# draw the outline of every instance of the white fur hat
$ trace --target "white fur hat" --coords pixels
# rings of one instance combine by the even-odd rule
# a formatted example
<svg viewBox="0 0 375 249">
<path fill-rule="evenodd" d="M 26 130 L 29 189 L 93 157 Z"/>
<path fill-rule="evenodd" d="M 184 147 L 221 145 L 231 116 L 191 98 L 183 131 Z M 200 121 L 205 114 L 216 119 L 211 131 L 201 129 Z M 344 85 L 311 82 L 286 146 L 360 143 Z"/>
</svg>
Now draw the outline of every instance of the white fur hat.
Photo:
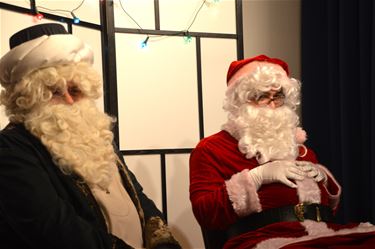
<svg viewBox="0 0 375 249">
<path fill-rule="evenodd" d="M 84 61 L 93 64 L 93 52 L 91 48 L 80 39 L 68 33 L 62 25 L 55 23 L 48 23 L 46 24 L 41 24 L 29 27 L 14 34 L 10 39 L 10 46 L 11 50 L 0 59 L 0 81 L 3 86 L 19 82 L 24 76 L 36 70 L 47 67 L 75 62 Z"/>
</svg>

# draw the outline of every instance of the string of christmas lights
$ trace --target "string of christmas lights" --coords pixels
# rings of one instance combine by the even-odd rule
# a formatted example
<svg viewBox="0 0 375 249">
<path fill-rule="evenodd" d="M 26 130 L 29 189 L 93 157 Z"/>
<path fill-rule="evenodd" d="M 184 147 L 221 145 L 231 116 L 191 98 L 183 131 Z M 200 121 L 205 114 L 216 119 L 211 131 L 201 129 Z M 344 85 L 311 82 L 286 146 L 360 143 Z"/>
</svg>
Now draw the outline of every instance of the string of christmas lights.
<svg viewBox="0 0 375 249">
<path fill-rule="evenodd" d="M 37 20 L 41 20 L 44 16 L 40 13 L 39 14 L 38 9 L 46 10 L 52 12 L 59 12 L 68 13 L 71 15 L 73 23 L 77 24 L 81 21 L 80 20 L 74 12 L 78 10 L 83 4 L 85 1 L 86 0 L 82 0 L 78 6 L 71 10 L 59 9 L 52 9 L 41 6 L 36 6 L 36 1 L 34 0 L 30 0 L 30 6 L 31 12 Z"/>
<path fill-rule="evenodd" d="M 195 12 L 194 17 L 186 29 L 178 31 L 175 33 L 167 35 L 169 36 L 163 35 L 147 35 L 145 39 L 141 41 L 140 48 L 146 48 L 150 40 L 156 41 L 162 38 L 180 35 L 183 35 L 183 39 L 186 44 L 190 43 L 192 41 L 192 37 L 189 32 L 190 29 L 195 22 L 204 5 L 210 7 L 211 4 L 216 4 L 221 0 L 202 0 L 202 2 Z M 37 9 L 40 9 L 52 12 L 59 12 L 68 13 L 72 16 L 72 20 L 74 24 L 79 24 L 80 20 L 74 12 L 78 10 L 83 4 L 86 0 L 82 0 L 78 6 L 71 10 L 57 9 L 52 9 L 41 6 L 36 6 L 36 0 L 30 0 L 30 9 L 31 13 L 35 18 L 36 20 L 40 20 L 44 17 L 43 14 L 39 13 Z M 142 33 L 144 29 L 141 26 L 126 10 L 123 5 L 122 0 L 119 0 L 120 6 L 122 10 L 136 25 L 139 29 L 139 32 Z"/>
<path fill-rule="evenodd" d="M 210 1 L 206 0 L 202 0 L 202 2 L 198 9 L 195 12 L 194 18 L 193 19 L 186 29 L 177 32 L 173 34 L 168 35 L 168 37 L 175 36 L 183 34 L 184 35 L 183 39 L 186 45 L 192 41 L 192 37 L 189 33 L 189 30 L 195 22 L 198 15 L 202 9 L 205 4 L 208 6 L 213 3 L 217 3 L 221 0 L 212 0 Z M 156 41 L 158 39 L 154 39 L 156 38 L 165 37 L 165 35 L 147 35 L 147 37 L 141 42 L 140 46 L 141 48 L 145 48 L 148 46 L 148 42 L 152 40 L 152 41 Z M 136 20 L 126 11 L 122 3 L 122 0 L 119 0 L 120 5 L 122 10 L 139 28 L 141 34 L 143 29 Z"/>
</svg>

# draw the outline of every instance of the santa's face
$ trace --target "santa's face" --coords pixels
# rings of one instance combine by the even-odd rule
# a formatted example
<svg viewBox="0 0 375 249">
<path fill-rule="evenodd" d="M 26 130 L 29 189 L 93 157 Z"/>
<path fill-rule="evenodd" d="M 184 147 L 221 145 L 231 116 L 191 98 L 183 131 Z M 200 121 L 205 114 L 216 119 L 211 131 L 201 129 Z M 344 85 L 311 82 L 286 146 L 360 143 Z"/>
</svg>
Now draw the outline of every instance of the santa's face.
<svg viewBox="0 0 375 249">
<path fill-rule="evenodd" d="M 264 92 L 259 93 L 257 96 L 253 96 L 249 101 L 249 103 L 255 106 L 260 107 L 266 107 L 274 109 L 280 107 L 284 104 L 285 96 L 285 95 L 282 90 L 282 89 L 277 90 L 275 89 L 271 89 L 270 91 Z"/>
<path fill-rule="evenodd" d="M 279 66 L 271 63 L 257 62 L 252 62 L 242 67 L 234 76 L 229 83 L 223 108 L 228 112 L 228 121 L 223 125 L 223 129 L 227 131 L 238 140 L 238 149 L 248 158 L 256 158 L 259 163 L 264 163 L 273 160 L 292 159 L 296 158 L 298 150 L 296 136 L 295 136 L 299 120 L 295 110 L 299 103 L 299 93 L 300 85 L 298 81 L 292 78 L 289 78 L 285 71 Z"/>
<path fill-rule="evenodd" d="M 256 96 L 252 96 L 247 102 L 240 106 L 237 112 L 231 116 L 231 118 L 225 126 L 231 129 L 225 129 L 229 132 L 238 140 L 238 149 L 248 158 L 256 158 L 259 163 L 264 163 L 273 160 L 293 159 L 297 157 L 298 147 L 295 136 L 299 118 L 293 109 L 284 104 L 285 98 L 282 88 L 277 90 L 275 88 L 265 92 L 259 92 Z"/>
</svg>

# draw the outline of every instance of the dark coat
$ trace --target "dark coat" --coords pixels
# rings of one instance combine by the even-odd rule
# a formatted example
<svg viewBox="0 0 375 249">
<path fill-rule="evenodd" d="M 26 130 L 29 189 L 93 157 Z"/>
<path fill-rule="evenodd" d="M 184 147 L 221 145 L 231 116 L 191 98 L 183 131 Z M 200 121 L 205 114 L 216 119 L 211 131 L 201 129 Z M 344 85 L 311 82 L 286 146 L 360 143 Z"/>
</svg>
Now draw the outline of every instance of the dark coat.
<svg viewBox="0 0 375 249">
<path fill-rule="evenodd" d="M 108 233 L 104 217 L 89 188 L 81 178 L 74 174 L 66 175 L 53 163 L 51 156 L 41 142 L 27 131 L 22 124 L 10 124 L 0 132 L 0 248 L 19 249 L 91 249 L 130 248 L 127 244 L 115 236 Z M 179 248 L 178 242 L 173 237 L 165 225 L 161 213 L 150 199 L 142 191 L 142 187 L 123 162 L 118 166 L 125 187 L 138 210 L 140 217 L 145 245 L 149 248 L 153 248 L 164 243 Z M 163 236 L 155 239 L 155 230 L 163 231 Z"/>
</svg>

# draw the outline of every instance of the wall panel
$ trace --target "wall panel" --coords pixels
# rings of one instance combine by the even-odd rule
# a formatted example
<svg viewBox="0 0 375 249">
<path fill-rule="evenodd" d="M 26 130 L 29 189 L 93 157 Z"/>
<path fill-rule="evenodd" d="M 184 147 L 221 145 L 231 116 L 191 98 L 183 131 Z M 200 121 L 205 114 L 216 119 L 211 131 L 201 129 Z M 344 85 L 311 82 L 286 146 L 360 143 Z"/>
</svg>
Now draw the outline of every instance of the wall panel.
<svg viewBox="0 0 375 249">
<path fill-rule="evenodd" d="M 166 30 L 185 30 L 189 28 L 190 24 L 194 21 L 193 25 L 191 25 L 190 31 L 216 33 L 225 33 L 236 34 L 235 1 L 231 0 L 221 1 L 208 0 L 204 2 L 200 0 L 160 0 L 160 28 Z"/>
<path fill-rule="evenodd" d="M 226 86 L 225 78 L 229 63 L 237 58 L 235 0 L 220 1 L 216 3 L 210 1 L 202 5 L 203 1 L 159 0 L 157 5 L 153 8 L 149 1 L 142 1 L 138 4 L 123 0 L 128 4 L 126 9 L 142 28 L 141 30 L 126 14 L 115 8 L 115 29 L 119 131 L 119 144 L 128 164 L 136 173 L 146 192 L 162 203 L 161 209 L 166 212 L 168 223 L 177 239 L 181 242 L 183 248 L 204 248 L 201 230 L 192 212 L 189 196 L 189 156 L 191 149 L 195 147 L 202 135 L 206 136 L 218 131 L 225 118 L 222 108 L 222 102 Z M 161 179 L 161 196 L 154 192 L 159 175 Z M 191 25 L 189 31 L 193 34 L 190 42 L 186 42 L 186 29 Z M 149 36 L 147 47 L 141 50 L 140 45 Z M 195 20 L 194 16 L 200 7 L 202 7 Z M 160 10 L 155 17 L 155 8 Z M 228 34 L 235 34 L 229 39 Z M 145 14 L 138 13 L 143 9 Z"/>
<path fill-rule="evenodd" d="M 202 72 L 203 92 L 203 102 L 204 124 L 204 135 L 207 136 L 211 135 L 217 132 L 221 129 L 221 125 L 226 121 L 226 114 L 222 109 L 225 92 L 227 87 L 226 82 L 226 74 L 230 63 L 237 58 L 236 49 L 237 47 L 236 40 L 232 39 L 203 38 L 201 42 L 202 50 L 202 68 L 205 68 Z M 220 50 L 220 53 L 216 52 Z"/>
<path fill-rule="evenodd" d="M 162 210 L 162 199 L 161 178 L 161 174 L 160 155 L 148 155 L 138 156 L 132 155 L 130 156 L 125 156 L 124 159 L 126 163 L 129 168 L 136 176 L 138 180 L 141 184 L 144 190 L 144 193 L 152 199 L 160 210 Z"/>
<path fill-rule="evenodd" d="M 154 29 L 155 25 L 154 18 L 154 0 L 114 0 L 114 7 L 115 27 L 122 28 L 130 28 L 139 29 L 140 27 L 143 29 Z"/>
<path fill-rule="evenodd" d="M 167 169 L 166 179 L 168 183 L 167 191 L 168 213 L 168 217 L 169 223 L 174 234 L 181 243 L 183 248 L 204 248 L 202 236 L 200 227 L 195 218 L 192 211 L 189 199 L 189 167 L 188 163 L 189 155 L 168 155 L 166 159 Z"/>
<path fill-rule="evenodd" d="M 146 49 L 138 48 L 139 43 L 145 35 L 117 34 L 116 39 L 117 74 L 120 139 L 120 148 L 130 150 L 145 149 L 186 148 L 193 147 L 198 137 L 199 139 L 198 124 L 196 58 L 194 42 L 188 44 L 184 43 L 182 37 L 170 37 L 150 43 Z"/>
</svg>

